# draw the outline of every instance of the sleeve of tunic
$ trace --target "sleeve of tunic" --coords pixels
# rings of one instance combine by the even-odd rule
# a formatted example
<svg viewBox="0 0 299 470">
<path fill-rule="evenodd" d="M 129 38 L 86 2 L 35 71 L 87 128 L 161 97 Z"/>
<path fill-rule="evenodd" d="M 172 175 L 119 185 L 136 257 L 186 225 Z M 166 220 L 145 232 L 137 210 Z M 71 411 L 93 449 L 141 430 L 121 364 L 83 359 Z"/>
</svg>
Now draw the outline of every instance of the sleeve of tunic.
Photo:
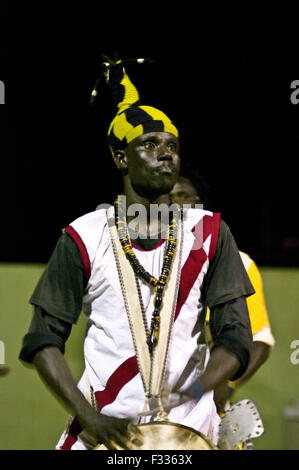
<svg viewBox="0 0 299 470">
<path fill-rule="evenodd" d="M 77 322 L 82 309 L 82 298 L 86 284 L 86 280 L 84 276 L 84 268 L 80 253 L 77 246 L 68 234 L 64 233 L 58 241 L 50 260 L 37 285 L 30 299 L 30 303 L 34 306 L 34 311 L 31 323 L 28 332 L 23 338 L 22 347 L 19 358 L 27 362 L 31 362 L 36 352 L 47 346 L 57 346 L 64 354 L 65 343 L 71 332 L 72 325 Z"/>
<path fill-rule="evenodd" d="M 240 367 L 237 373 L 231 380 L 234 380 L 242 375 L 246 369 L 249 363 L 252 346 L 252 334 L 246 299 L 255 292 L 247 274 L 240 256 L 238 248 L 227 224 L 221 219 L 220 224 L 219 235 L 215 257 L 212 261 L 205 279 L 203 289 L 203 300 L 205 305 L 209 307 L 210 311 L 210 328 L 213 340 L 213 348 L 222 346 L 236 355 L 240 363 Z"/>
</svg>

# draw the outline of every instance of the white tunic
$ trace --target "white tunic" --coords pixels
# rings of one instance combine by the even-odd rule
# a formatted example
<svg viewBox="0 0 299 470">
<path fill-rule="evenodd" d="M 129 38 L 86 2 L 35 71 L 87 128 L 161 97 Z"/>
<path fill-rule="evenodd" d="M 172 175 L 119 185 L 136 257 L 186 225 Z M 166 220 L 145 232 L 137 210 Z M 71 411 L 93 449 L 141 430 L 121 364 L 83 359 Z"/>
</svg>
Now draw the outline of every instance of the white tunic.
<svg viewBox="0 0 299 470">
<path fill-rule="evenodd" d="M 104 414 L 121 418 L 127 418 L 136 423 L 144 409 L 145 395 L 141 378 L 138 370 L 133 342 L 113 251 L 105 209 L 101 209 L 85 215 L 72 222 L 66 230 L 72 237 L 79 247 L 85 267 L 85 272 L 89 279 L 83 302 L 84 312 L 92 323 L 85 338 L 84 351 L 86 368 L 77 386 L 88 399 L 89 394 L 88 385 L 92 386 L 99 410 Z M 203 373 L 209 358 L 209 352 L 204 337 L 201 299 L 201 287 L 211 260 L 215 254 L 218 238 L 220 215 L 199 209 L 188 209 L 184 211 L 183 238 L 180 284 L 174 325 L 168 354 L 164 386 L 166 390 L 184 391 L 198 377 Z M 210 437 L 216 443 L 220 419 L 216 411 L 212 391 L 205 394 L 199 401 L 191 400 L 172 409 L 168 414 L 169 421 L 191 427 Z M 163 262 L 165 243 L 161 240 L 152 250 L 144 251 L 132 243 L 134 252 L 142 266 L 157 278 L 159 278 Z M 56 446 L 60 449 L 86 449 L 85 444 L 79 435 L 80 427 L 74 425 L 64 432 Z M 143 282 L 139 282 L 147 320 L 149 325 L 153 309 L 154 289 Z"/>
</svg>

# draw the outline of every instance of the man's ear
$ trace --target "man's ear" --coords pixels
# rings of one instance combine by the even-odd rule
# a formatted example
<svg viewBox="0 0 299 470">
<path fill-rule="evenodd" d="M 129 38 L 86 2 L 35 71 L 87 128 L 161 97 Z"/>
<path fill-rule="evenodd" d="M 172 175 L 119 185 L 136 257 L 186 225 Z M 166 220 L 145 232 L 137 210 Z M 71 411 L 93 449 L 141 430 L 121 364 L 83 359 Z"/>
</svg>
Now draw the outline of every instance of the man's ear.
<svg viewBox="0 0 299 470">
<path fill-rule="evenodd" d="M 127 170 L 127 162 L 125 152 L 124 150 L 116 150 L 113 156 L 113 159 L 118 169 L 119 169 L 123 172 Z"/>
</svg>

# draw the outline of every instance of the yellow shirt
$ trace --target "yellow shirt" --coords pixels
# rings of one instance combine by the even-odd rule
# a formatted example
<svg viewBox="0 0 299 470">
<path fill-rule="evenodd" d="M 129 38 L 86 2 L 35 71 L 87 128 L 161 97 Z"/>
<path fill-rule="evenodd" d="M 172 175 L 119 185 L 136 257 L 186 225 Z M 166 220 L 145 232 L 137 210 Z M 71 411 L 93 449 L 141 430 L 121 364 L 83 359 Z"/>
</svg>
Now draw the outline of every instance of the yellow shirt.
<svg viewBox="0 0 299 470">
<path fill-rule="evenodd" d="M 264 297 L 262 277 L 255 263 L 248 254 L 240 251 L 240 255 L 249 278 L 255 290 L 256 293 L 246 298 L 253 336 L 253 341 L 258 341 L 263 342 L 272 347 L 274 346 L 275 342 L 274 338 L 272 334 Z M 210 343 L 211 339 L 210 332 L 208 328 L 207 335 L 208 342 Z M 209 308 L 207 311 L 206 322 L 208 327 L 209 319 Z"/>
</svg>

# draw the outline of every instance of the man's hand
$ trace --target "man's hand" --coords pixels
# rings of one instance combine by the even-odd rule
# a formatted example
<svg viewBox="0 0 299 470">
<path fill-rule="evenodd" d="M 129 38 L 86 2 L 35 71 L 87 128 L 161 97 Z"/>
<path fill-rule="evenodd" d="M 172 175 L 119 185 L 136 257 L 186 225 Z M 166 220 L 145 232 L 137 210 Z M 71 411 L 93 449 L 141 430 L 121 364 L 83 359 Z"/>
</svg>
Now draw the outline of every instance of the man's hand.
<svg viewBox="0 0 299 470">
<path fill-rule="evenodd" d="M 109 450 L 116 450 L 120 447 L 128 451 L 131 447 L 131 443 L 135 446 L 142 446 L 141 434 L 137 427 L 131 424 L 128 420 L 115 418 L 102 414 L 91 408 L 87 413 L 85 412 L 83 416 L 77 416 L 78 419 L 83 429 L 91 439 L 95 446 L 100 443 L 104 444 Z"/>
<path fill-rule="evenodd" d="M 217 412 L 220 414 L 224 412 L 225 406 L 231 394 L 231 391 L 228 384 L 228 381 L 223 381 L 215 387 L 214 392 L 214 400 L 217 408 Z"/>
</svg>

